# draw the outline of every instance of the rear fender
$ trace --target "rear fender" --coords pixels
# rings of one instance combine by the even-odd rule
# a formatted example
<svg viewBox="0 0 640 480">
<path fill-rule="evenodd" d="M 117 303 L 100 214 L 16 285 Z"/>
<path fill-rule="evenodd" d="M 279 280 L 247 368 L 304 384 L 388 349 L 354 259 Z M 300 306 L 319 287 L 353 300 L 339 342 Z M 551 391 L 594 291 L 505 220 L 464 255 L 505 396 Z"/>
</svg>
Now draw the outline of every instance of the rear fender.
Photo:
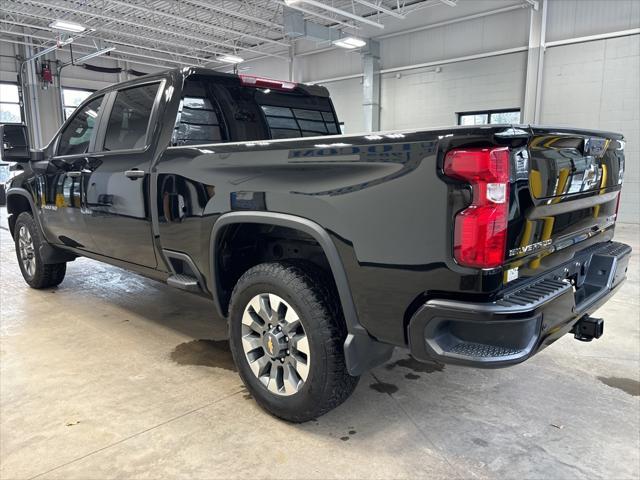
<svg viewBox="0 0 640 480">
<path fill-rule="evenodd" d="M 316 223 L 308 219 L 286 214 L 267 212 L 231 212 L 221 216 L 214 225 L 210 237 L 210 278 L 214 284 L 211 290 L 218 312 L 221 316 L 226 317 L 226 309 L 222 306 L 217 268 L 217 248 L 220 238 L 220 234 L 226 226 L 238 223 L 251 223 L 266 224 L 290 228 L 299 230 L 314 238 L 323 249 L 329 264 L 338 292 L 347 328 L 348 334 L 344 344 L 345 357 L 348 371 L 352 375 L 357 376 L 389 359 L 393 351 L 393 346 L 381 343 L 372 338 L 358 321 L 357 312 L 352 297 L 345 270 L 335 245 L 326 230 Z"/>
</svg>

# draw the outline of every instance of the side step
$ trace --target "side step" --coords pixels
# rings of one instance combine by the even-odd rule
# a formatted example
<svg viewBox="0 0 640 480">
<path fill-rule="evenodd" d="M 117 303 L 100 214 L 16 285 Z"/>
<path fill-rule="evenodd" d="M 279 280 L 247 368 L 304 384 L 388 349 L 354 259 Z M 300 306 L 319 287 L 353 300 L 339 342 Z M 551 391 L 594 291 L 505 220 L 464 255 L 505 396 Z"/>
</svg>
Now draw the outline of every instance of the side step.
<svg viewBox="0 0 640 480">
<path fill-rule="evenodd" d="M 195 277 L 183 274 L 175 274 L 167 278 L 167 284 L 172 287 L 191 292 L 197 292 L 201 291 L 198 281 Z"/>
<path fill-rule="evenodd" d="M 516 348 L 471 342 L 467 341 L 462 341 L 444 352 L 458 355 L 462 357 L 466 357 L 471 360 L 474 359 L 482 359 L 497 360 L 503 357 L 517 356 L 523 352 L 524 348 Z"/>
</svg>

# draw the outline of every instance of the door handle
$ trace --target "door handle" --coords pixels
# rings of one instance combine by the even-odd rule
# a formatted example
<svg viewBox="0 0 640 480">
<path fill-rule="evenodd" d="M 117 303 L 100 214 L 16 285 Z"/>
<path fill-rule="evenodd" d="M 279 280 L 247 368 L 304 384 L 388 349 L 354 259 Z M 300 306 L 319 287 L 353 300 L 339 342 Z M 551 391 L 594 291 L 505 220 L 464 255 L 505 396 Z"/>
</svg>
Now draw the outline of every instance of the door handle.
<svg viewBox="0 0 640 480">
<path fill-rule="evenodd" d="M 83 174 L 91 174 L 92 172 L 93 171 L 86 169 L 81 170 L 83 171 L 70 171 L 66 172 L 66 175 L 71 178 L 77 178 L 81 176 Z"/>
<path fill-rule="evenodd" d="M 145 172 L 141 170 L 135 169 L 131 170 L 129 170 L 125 171 L 125 176 L 131 179 L 132 180 L 138 180 L 136 179 L 144 178 L 145 174 Z"/>
</svg>

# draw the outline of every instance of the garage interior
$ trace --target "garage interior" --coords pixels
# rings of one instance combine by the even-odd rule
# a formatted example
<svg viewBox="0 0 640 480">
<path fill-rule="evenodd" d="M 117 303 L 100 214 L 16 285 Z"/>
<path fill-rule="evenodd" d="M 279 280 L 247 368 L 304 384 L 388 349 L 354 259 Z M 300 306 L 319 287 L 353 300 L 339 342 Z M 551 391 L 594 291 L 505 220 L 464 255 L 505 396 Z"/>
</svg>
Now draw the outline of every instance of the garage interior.
<svg viewBox="0 0 640 480">
<path fill-rule="evenodd" d="M 169 68 L 194 66 L 324 86 L 330 91 L 344 134 L 495 123 L 543 124 L 605 130 L 624 133 L 626 164 L 615 239 L 634 247 L 625 285 L 596 315 L 607 319 L 604 337 L 591 343 L 576 342 L 570 334 L 525 363 L 508 369 L 482 370 L 414 362 L 405 351 L 396 350 L 390 362 L 363 375 L 353 397 L 337 409 L 311 423 L 289 424 L 268 415 L 256 405 L 237 375 L 226 340 L 227 326 L 207 300 L 86 258 L 70 262 L 65 282 L 52 290 L 30 290 L 22 280 L 4 208 L 0 208 L 0 478 L 474 478 L 636 478 L 640 477 L 640 190 L 640 3 L 636 0 L 178 0 L 4 0 L 0 6 L 0 123 L 27 123 L 33 148 L 44 147 L 75 108 L 91 93 L 112 84 Z M 0 182 L 12 175 L 7 167 L 0 167 Z"/>
</svg>

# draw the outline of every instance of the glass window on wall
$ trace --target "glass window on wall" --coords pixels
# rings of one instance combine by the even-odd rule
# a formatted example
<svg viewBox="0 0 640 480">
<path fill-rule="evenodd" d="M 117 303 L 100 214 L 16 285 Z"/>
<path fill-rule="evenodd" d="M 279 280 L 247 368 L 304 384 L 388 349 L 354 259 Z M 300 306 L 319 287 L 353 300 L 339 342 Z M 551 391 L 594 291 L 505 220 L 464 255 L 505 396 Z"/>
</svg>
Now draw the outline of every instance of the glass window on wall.
<svg viewBox="0 0 640 480">
<path fill-rule="evenodd" d="M 0 83 L 0 123 L 22 123 L 22 115 L 19 98 L 18 87 L 16 84 L 4 83 Z"/>
<path fill-rule="evenodd" d="M 92 90 L 76 89 L 62 87 L 63 105 L 64 117 L 65 121 L 71 114 L 84 100 L 90 96 L 93 92 Z"/>
<path fill-rule="evenodd" d="M 520 123 L 520 109 L 506 109 L 504 110 L 493 110 L 469 112 L 462 112 L 458 113 L 458 125 L 473 125 L 496 124 L 516 124 Z"/>
</svg>

